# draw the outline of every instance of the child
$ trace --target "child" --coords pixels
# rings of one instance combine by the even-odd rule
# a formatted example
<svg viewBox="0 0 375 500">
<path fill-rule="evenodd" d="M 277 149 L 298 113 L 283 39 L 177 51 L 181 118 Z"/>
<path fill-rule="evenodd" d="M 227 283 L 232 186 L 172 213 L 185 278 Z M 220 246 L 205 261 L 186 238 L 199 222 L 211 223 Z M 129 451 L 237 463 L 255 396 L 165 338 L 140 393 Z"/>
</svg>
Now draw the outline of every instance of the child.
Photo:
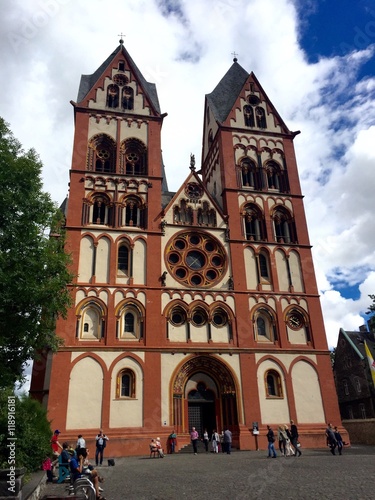
<svg viewBox="0 0 375 500">
<path fill-rule="evenodd" d="M 46 471 L 47 479 L 46 483 L 52 483 L 53 481 L 53 467 L 51 458 L 47 456 L 43 462 L 42 465 L 42 470 L 44 470 Z"/>
</svg>

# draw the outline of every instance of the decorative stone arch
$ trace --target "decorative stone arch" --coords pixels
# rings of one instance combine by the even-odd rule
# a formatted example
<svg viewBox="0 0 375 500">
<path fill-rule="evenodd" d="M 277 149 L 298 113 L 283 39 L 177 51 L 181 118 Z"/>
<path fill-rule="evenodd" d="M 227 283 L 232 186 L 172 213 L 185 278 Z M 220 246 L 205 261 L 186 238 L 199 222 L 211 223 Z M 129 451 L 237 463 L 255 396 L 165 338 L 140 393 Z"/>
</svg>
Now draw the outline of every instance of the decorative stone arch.
<svg viewBox="0 0 375 500">
<path fill-rule="evenodd" d="M 238 429 L 239 401 L 237 384 L 234 376 L 228 366 L 220 360 L 212 356 L 203 355 L 191 357 L 179 367 L 172 378 L 171 385 L 172 408 L 171 421 L 178 433 L 187 433 L 192 425 L 201 429 L 205 426 L 210 433 L 214 428 L 219 429 L 230 428 L 234 436 L 238 435 Z M 188 383 L 198 376 L 205 377 L 211 381 L 212 387 L 206 387 L 215 393 L 215 400 L 210 402 L 195 402 L 189 401 L 187 391 Z"/>
</svg>

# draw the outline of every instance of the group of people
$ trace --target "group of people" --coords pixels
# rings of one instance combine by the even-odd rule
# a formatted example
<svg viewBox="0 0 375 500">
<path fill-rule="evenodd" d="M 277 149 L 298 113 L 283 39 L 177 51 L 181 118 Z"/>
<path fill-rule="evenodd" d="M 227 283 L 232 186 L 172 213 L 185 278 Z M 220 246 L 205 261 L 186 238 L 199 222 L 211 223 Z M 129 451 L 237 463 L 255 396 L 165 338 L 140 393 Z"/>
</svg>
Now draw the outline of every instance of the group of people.
<svg viewBox="0 0 375 500">
<path fill-rule="evenodd" d="M 277 438 L 280 455 L 285 456 L 283 457 L 293 456 L 297 457 L 302 455 L 300 448 L 300 444 L 298 440 L 299 436 L 298 429 L 293 420 L 290 420 L 290 428 L 286 425 L 279 425 L 276 436 L 271 426 L 267 425 L 268 458 L 276 458 L 277 454 L 275 448 L 275 443 Z"/>
<path fill-rule="evenodd" d="M 204 444 L 206 453 L 209 451 L 209 443 L 211 439 L 212 450 L 214 453 L 218 453 L 220 448 L 223 453 L 231 454 L 232 440 L 232 433 L 228 428 L 219 435 L 215 428 L 210 439 L 207 429 L 204 429 L 202 440 Z M 193 447 L 193 451 L 195 455 L 198 453 L 198 443 L 200 438 L 198 432 L 195 427 L 192 427 L 190 437 Z"/>
<path fill-rule="evenodd" d="M 86 445 L 86 442 L 81 433 L 78 437 L 75 448 L 71 447 L 67 441 L 61 445 L 59 441 L 60 430 L 56 429 L 51 439 L 51 444 L 53 460 L 49 457 L 46 458 L 42 465 L 43 470 L 46 470 L 47 476 L 47 482 L 53 482 L 53 470 L 60 458 L 60 464 L 66 467 L 70 470 L 70 474 L 73 484 L 76 479 L 84 477 L 88 478 L 91 482 L 95 490 L 97 499 L 100 500 L 105 500 L 101 493 L 103 490 L 98 484 L 104 481 L 89 460 L 89 450 Z M 97 467 L 103 463 L 105 445 L 109 439 L 104 433 L 101 428 L 95 439 L 96 443 L 95 461 Z"/>
<path fill-rule="evenodd" d="M 334 428 L 331 423 L 327 424 L 326 434 L 327 442 L 327 447 L 328 445 L 332 454 L 332 455 L 336 455 L 336 451 L 335 453 L 336 447 L 340 456 L 341 454 L 342 456 L 342 451 L 344 444 L 340 433 L 336 425 Z"/>
</svg>

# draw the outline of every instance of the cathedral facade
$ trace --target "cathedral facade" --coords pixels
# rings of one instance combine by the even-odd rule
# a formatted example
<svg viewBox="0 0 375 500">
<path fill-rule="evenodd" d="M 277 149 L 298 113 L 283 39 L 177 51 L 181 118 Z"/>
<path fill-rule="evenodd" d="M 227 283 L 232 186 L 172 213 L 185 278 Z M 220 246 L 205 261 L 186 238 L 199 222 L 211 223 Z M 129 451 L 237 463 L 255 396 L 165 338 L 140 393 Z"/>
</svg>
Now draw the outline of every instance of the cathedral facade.
<svg viewBox="0 0 375 500">
<path fill-rule="evenodd" d="M 192 155 L 183 186 L 175 193 L 169 192 L 161 151 L 161 128 L 166 115 L 161 113 L 155 85 L 147 82 L 120 40 L 120 45 L 92 75 L 82 75 L 77 102 L 73 102 L 75 126 L 69 197 L 63 206 L 66 216 L 67 250 L 71 253 L 76 280 L 72 289 L 73 304 L 66 319 L 58 319 L 56 333 L 65 342 L 56 354 L 46 352 L 44 358 L 34 363 L 31 393 L 46 404 L 52 424 L 68 440 L 82 433 L 89 442 L 101 427 L 110 438 L 111 456 L 144 454 L 152 437 L 161 436 L 163 440 L 175 429 L 180 447 L 189 442 L 189 431 L 194 425 L 200 433 L 229 428 L 233 434 L 233 446 L 242 449 L 266 448 L 266 425 L 286 424 L 292 419 L 297 423 L 304 446 L 324 446 L 325 422 L 341 423 L 313 265 L 293 143 L 296 132 L 290 131 L 268 98 L 254 74 L 246 71 L 235 61 L 213 91 L 205 97 L 202 155 L 199 163 Z"/>
</svg>

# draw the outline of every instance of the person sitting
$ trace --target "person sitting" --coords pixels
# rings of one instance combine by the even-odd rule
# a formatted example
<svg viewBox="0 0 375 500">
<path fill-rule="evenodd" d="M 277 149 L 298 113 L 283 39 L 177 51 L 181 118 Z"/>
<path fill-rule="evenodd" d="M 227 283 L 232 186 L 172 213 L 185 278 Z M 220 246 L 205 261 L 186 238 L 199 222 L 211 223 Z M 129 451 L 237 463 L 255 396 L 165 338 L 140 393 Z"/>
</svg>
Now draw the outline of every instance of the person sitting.
<svg viewBox="0 0 375 500">
<path fill-rule="evenodd" d="M 73 477 L 73 481 L 82 477 L 88 478 L 92 483 L 94 487 L 96 494 L 96 499 L 101 500 L 104 498 L 101 495 L 99 487 L 99 482 L 103 482 L 105 480 L 101 477 L 99 477 L 97 471 L 94 469 L 91 470 L 87 469 L 90 473 L 85 473 L 84 461 L 87 457 L 87 453 L 86 450 L 81 450 L 77 458 L 73 456 L 70 461 L 70 467 Z"/>
<path fill-rule="evenodd" d="M 157 437 L 155 442 L 157 450 L 158 450 L 158 453 L 161 458 L 164 458 L 164 454 L 161 444 L 160 437 Z"/>
<path fill-rule="evenodd" d="M 61 463 L 65 465 L 69 464 L 71 459 L 71 455 L 69 452 L 69 446 L 68 442 L 64 442 L 62 446 L 61 459 Z"/>
</svg>

